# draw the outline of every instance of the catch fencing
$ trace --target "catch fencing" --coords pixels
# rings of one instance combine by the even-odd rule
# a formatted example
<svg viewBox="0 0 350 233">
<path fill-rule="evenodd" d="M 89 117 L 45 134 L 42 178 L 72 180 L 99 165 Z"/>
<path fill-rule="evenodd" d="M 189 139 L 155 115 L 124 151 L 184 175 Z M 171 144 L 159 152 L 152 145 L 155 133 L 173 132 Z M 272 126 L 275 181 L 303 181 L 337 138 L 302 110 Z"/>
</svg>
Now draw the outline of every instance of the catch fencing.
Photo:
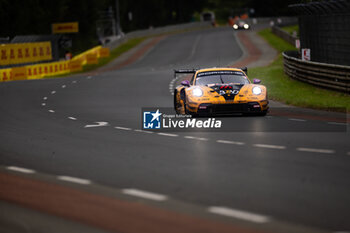
<svg viewBox="0 0 350 233">
<path fill-rule="evenodd" d="M 331 1 L 314 1 L 303 4 L 290 5 L 291 9 L 295 11 L 299 16 L 299 29 L 301 48 L 308 48 L 311 52 L 311 60 L 317 62 L 343 65 L 350 66 L 350 1 L 346 0 L 333 0 Z"/>
</svg>

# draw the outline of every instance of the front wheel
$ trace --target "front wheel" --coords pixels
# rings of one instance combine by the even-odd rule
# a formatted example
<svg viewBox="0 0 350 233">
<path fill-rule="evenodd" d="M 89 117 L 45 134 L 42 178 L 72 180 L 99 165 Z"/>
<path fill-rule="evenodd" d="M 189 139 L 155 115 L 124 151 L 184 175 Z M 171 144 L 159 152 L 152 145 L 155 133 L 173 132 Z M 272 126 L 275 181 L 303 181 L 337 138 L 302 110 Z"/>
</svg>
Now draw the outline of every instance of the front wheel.
<svg viewBox="0 0 350 233">
<path fill-rule="evenodd" d="M 248 116 L 266 116 L 267 114 L 267 110 L 263 110 L 265 111 L 257 112 L 249 112 L 243 113 L 243 115 Z"/>
<path fill-rule="evenodd" d="M 258 116 L 266 116 L 267 114 L 267 110 L 263 110 L 265 111 L 260 111 L 262 112 L 255 114 Z"/>
</svg>

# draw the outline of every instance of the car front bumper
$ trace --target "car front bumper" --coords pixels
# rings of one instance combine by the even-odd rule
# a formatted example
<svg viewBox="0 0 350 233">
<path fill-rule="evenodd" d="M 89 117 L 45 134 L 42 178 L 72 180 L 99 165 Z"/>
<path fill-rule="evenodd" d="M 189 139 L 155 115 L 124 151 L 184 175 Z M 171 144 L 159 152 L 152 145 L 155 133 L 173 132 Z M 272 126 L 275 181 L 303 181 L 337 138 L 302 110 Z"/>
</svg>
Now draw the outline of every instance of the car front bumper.
<svg viewBox="0 0 350 233">
<path fill-rule="evenodd" d="M 201 115 L 226 115 L 238 113 L 259 113 L 266 112 L 268 109 L 268 101 L 263 102 L 265 103 L 254 102 L 242 103 L 222 104 L 218 104 L 204 103 L 200 104 L 197 108 L 188 108 L 188 111 L 194 114 Z"/>
</svg>

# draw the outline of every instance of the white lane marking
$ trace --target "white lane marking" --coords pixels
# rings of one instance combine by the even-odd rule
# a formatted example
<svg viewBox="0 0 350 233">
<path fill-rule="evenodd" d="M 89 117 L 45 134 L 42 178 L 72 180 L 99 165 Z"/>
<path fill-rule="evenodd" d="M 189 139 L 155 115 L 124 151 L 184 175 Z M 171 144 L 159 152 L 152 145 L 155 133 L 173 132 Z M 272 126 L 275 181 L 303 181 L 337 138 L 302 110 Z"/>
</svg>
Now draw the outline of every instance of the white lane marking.
<svg viewBox="0 0 350 233">
<path fill-rule="evenodd" d="M 213 206 L 215 207 L 210 207 L 209 206 L 208 211 L 212 213 L 226 216 L 244 220 L 253 222 L 258 223 L 266 223 L 270 221 L 270 218 L 266 216 L 239 210 L 223 207 L 219 207 Z"/>
<path fill-rule="evenodd" d="M 347 123 L 333 122 L 328 122 L 328 124 L 335 125 L 345 125 L 346 127 Z"/>
<path fill-rule="evenodd" d="M 87 79 L 91 79 L 92 77 L 93 76 L 88 76 Z"/>
<path fill-rule="evenodd" d="M 333 150 L 325 149 L 309 148 L 304 148 L 301 147 L 296 149 L 298 151 L 307 152 L 318 153 L 322 153 L 331 154 L 336 152 Z"/>
<path fill-rule="evenodd" d="M 156 201 L 163 201 L 167 200 L 167 196 L 160 194 L 150 192 L 134 189 L 124 189 L 121 191 L 125 194 L 139 197 L 147 199 L 150 199 Z"/>
<path fill-rule="evenodd" d="M 289 118 L 288 120 L 295 121 L 304 122 L 307 120 L 295 118 Z"/>
<path fill-rule="evenodd" d="M 46 106 L 46 103 L 43 103 L 40 105 L 45 106 Z"/>
<path fill-rule="evenodd" d="M 35 173 L 35 170 L 25 168 L 13 166 L 10 166 L 6 167 L 8 170 L 20 172 L 24 173 L 31 174 Z"/>
<path fill-rule="evenodd" d="M 82 184 L 86 185 L 91 184 L 91 181 L 86 179 L 76 178 L 77 177 L 63 176 L 57 176 L 57 179 L 70 182 Z"/>
<path fill-rule="evenodd" d="M 263 144 L 253 144 L 254 147 L 264 148 L 275 149 L 286 149 L 286 147 L 284 146 L 275 145 Z"/>
<path fill-rule="evenodd" d="M 55 94 L 57 92 L 55 91 L 51 91 L 51 94 Z"/>
<path fill-rule="evenodd" d="M 156 133 L 159 135 L 164 136 L 175 137 L 179 136 L 177 134 L 163 133 Z"/>
<path fill-rule="evenodd" d="M 133 129 L 130 128 L 124 127 L 117 127 L 119 126 L 113 128 L 123 130 L 129 131 Z"/>
<path fill-rule="evenodd" d="M 189 60 L 195 55 L 195 54 L 200 38 L 201 40 L 201 35 L 198 35 L 193 45 L 190 56 L 186 59 Z"/>
<path fill-rule="evenodd" d="M 77 120 L 77 118 L 73 117 L 68 117 L 68 119 L 73 120 Z"/>
<path fill-rule="evenodd" d="M 78 82 L 74 80 L 73 82 L 72 80 L 72 83 L 76 83 Z"/>
<path fill-rule="evenodd" d="M 43 100 L 47 100 L 48 98 L 47 97 L 43 97 Z"/>
<path fill-rule="evenodd" d="M 97 124 L 89 125 L 85 125 L 84 128 L 100 127 L 101 127 L 110 125 L 109 124 L 108 122 L 93 122 Z"/>
<path fill-rule="evenodd" d="M 234 141 L 222 140 L 218 140 L 215 142 L 219 143 L 228 144 L 240 145 L 244 145 L 246 143 L 242 142 Z"/>
<path fill-rule="evenodd" d="M 66 85 L 62 85 L 62 88 L 66 88 Z"/>
<path fill-rule="evenodd" d="M 150 134 L 155 132 L 152 131 L 149 131 L 145 130 L 136 129 L 133 131 L 137 132 L 148 133 Z"/>
<path fill-rule="evenodd" d="M 55 112 L 54 110 L 48 110 L 48 112 L 52 113 L 56 113 Z"/>
<path fill-rule="evenodd" d="M 208 138 L 204 138 L 191 136 L 184 136 L 184 138 L 189 139 L 197 140 L 204 141 L 208 141 L 209 139 Z"/>
</svg>

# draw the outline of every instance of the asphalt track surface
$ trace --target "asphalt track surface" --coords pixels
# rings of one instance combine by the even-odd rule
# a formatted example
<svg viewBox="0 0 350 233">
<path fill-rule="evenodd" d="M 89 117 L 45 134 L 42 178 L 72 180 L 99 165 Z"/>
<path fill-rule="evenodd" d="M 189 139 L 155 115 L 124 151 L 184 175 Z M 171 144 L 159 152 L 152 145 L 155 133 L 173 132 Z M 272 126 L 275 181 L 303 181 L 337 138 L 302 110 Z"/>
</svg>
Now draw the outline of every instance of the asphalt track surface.
<svg viewBox="0 0 350 233">
<path fill-rule="evenodd" d="M 0 83 L 0 165 L 5 166 L 14 166 L 32 169 L 44 174 L 78 177 L 108 187 L 119 189 L 137 189 L 165 195 L 176 200 L 200 206 L 218 206 L 255 213 L 295 225 L 301 225 L 329 231 L 350 231 L 350 137 L 344 122 L 333 121 L 326 117 L 298 117 L 304 110 L 296 108 L 290 110 L 298 113 L 291 116 L 276 113 L 263 117 L 233 117 L 228 119 L 232 124 L 240 126 L 235 132 L 204 132 L 200 133 L 178 132 L 163 134 L 141 132 L 141 107 L 172 107 L 173 99 L 169 89 L 173 76 L 172 69 L 223 66 L 231 64 L 240 59 L 243 52 L 230 28 L 219 28 L 185 33 L 169 36 L 160 41 L 156 46 L 136 62 L 117 70 L 73 77 L 31 81 Z M 95 122 L 105 122 L 103 127 L 84 127 L 99 124 Z M 323 114 L 312 112 L 312 116 Z"/>
</svg>

